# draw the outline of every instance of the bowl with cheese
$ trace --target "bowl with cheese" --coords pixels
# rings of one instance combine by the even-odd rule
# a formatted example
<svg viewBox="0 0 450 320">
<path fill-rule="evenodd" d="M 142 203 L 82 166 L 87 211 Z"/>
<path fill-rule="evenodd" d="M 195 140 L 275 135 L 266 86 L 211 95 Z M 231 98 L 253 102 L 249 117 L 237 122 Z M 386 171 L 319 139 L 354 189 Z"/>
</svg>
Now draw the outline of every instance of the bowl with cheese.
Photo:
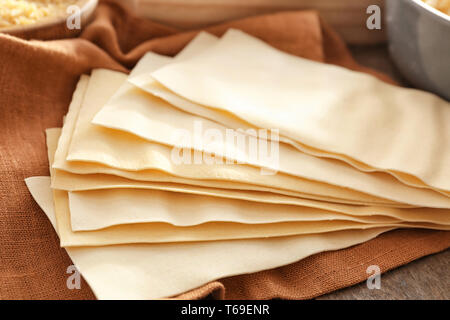
<svg viewBox="0 0 450 320">
<path fill-rule="evenodd" d="M 386 0 L 386 19 L 389 49 L 392 58 L 399 70 L 408 82 L 414 86 L 437 94 L 450 101 L 450 0 Z"/>
<path fill-rule="evenodd" d="M 70 21 L 77 21 L 78 17 L 74 16 L 79 15 L 80 27 L 87 21 L 94 11 L 98 3 L 98 0 L 0 0 L 0 32 L 12 34 L 21 33 L 32 30 L 46 28 L 60 24 L 66 24 L 67 19 L 74 18 Z"/>
</svg>

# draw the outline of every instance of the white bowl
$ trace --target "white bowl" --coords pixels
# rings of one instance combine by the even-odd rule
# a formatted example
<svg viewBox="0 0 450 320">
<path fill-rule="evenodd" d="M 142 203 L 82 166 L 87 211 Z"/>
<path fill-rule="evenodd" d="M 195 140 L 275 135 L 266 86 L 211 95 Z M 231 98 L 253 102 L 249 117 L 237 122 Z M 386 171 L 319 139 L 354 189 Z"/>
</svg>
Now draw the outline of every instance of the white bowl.
<svg viewBox="0 0 450 320">
<path fill-rule="evenodd" d="M 387 20 L 387 29 L 390 54 L 403 76 L 414 86 L 440 95 L 450 101 L 450 17 L 419 0 L 386 0 Z"/>
</svg>

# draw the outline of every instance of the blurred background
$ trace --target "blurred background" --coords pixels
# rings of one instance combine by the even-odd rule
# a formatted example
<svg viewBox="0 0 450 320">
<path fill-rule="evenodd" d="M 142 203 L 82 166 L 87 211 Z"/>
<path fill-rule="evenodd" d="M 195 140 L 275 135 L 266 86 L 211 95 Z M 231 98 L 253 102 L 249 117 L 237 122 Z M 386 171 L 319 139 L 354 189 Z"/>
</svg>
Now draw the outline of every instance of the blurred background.
<svg viewBox="0 0 450 320">
<path fill-rule="evenodd" d="M 189 29 L 201 27 L 239 18 L 280 11 L 310 9 L 318 10 L 323 18 L 338 31 L 349 44 L 378 44 L 383 42 L 387 39 L 384 30 L 367 30 L 366 25 L 367 15 L 366 10 L 369 5 L 378 5 L 383 11 L 384 7 L 384 0 L 265 0 L 149 0 L 117 0 L 135 9 L 138 14 L 159 22 L 183 29 Z"/>
</svg>

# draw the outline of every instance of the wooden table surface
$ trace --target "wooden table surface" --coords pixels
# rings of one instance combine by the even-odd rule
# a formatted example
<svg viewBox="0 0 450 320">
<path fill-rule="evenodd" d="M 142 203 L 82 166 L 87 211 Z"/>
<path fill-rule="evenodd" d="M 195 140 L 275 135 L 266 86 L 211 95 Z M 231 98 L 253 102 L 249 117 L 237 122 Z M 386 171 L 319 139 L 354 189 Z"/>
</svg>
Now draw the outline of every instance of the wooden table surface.
<svg viewBox="0 0 450 320">
<path fill-rule="evenodd" d="M 320 297 L 318 299 L 328 300 L 369 299 L 416 299 L 420 300 L 425 299 L 450 300 L 450 249 L 446 251 L 419 259 L 399 268 L 381 274 L 381 289 L 368 289 L 365 282 L 346 288 L 334 292 Z"/>
<path fill-rule="evenodd" d="M 354 286 L 342 289 L 318 298 L 326 300 L 359 299 L 433 299 L 446 300 L 450 299 L 450 249 L 446 251 L 419 259 L 399 268 L 392 270 L 381 275 L 381 288 L 370 290 L 364 282 Z M 390 75 L 395 79 L 405 85 L 408 85 L 401 77 L 389 57 L 388 51 L 385 46 L 378 46 L 366 47 L 350 47 L 355 58 L 362 64 L 384 72 Z"/>
</svg>

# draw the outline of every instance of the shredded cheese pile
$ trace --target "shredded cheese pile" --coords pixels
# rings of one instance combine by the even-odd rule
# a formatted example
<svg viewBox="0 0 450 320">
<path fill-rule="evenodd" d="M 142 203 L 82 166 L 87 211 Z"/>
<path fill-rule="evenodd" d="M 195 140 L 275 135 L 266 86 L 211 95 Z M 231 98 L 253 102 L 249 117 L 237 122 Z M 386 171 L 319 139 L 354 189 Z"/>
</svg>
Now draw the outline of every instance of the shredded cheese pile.
<svg viewBox="0 0 450 320">
<path fill-rule="evenodd" d="M 6 28 L 16 26 L 22 26 L 32 24 L 38 21 L 58 16 L 65 15 L 67 6 L 77 3 L 77 0 L 0 0 L 0 28 Z"/>
<path fill-rule="evenodd" d="M 427 4 L 435 8 L 448 15 L 450 15 L 450 0 L 421 0 L 423 1 Z"/>
</svg>

